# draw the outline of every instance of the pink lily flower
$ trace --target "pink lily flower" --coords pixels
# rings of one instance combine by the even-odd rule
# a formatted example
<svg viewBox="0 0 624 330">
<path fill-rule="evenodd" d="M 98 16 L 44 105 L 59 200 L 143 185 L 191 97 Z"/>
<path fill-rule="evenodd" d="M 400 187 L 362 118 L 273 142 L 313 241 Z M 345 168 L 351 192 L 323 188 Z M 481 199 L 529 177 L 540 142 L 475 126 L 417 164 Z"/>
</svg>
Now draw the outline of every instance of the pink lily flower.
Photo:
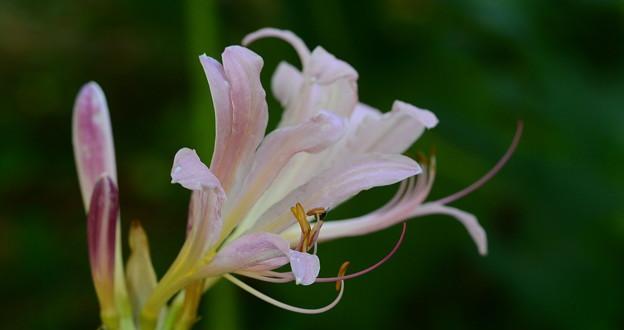
<svg viewBox="0 0 624 330">
<path fill-rule="evenodd" d="M 435 158 L 423 158 L 420 164 L 403 154 L 424 132 L 439 124 L 433 112 L 396 100 L 390 112 L 385 113 L 359 102 L 357 90 L 358 73 L 349 65 L 320 47 L 311 50 L 292 32 L 268 28 L 249 34 L 242 42 L 247 45 L 261 38 L 274 37 L 290 42 L 299 56 L 302 69 L 282 61 L 278 67 L 271 82 L 273 93 L 285 109 L 278 127 L 267 135 L 268 108 L 259 76 L 264 62 L 256 53 L 242 46 L 226 47 L 220 62 L 205 55 L 199 56 L 211 90 L 216 117 L 217 132 L 210 166 L 206 165 L 193 149 L 183 148 L 175 154 L 170 180 L 191 191 L 186 240 L 179 254 L 163 277 L 158 281 L 151 265 L 146 235 L 137 223 L 131 231 L 131 255 L 124 278 L 115 274 L 123 274 L 120 255 L 116 177 L 110 125 L 104 96 L 95 84 L 88 84 L 78 97 L 74 118 L 74 143 L 81 187 L 89 217 L 89 245 L 93 277 L 102 309 L 102 321 L 110 328 L 122 327 L 123 321 L 129 319 L 134 327 L 166 329 L 173 324 L 185 329 L 193 325 L 199 296 L 217 279 L 223 277 L 263 300 L 288 310 L 311 314 L 324 312 L 337 304 L 344 291 L 344 280 L 365 274 L 385 262 L 397 249 L 405 234 L 405 226 L 398 243 L 386 258 L 365 270 L 346 275 L 346 264 L 335 278 L 319 278 L 321 261 L 316 246 L 326 241 L 378 231 L 412 218 L 433 214 L 444 214 L 456 218 L 465 226 L 481 254 L 487 254 L 486 234 L 474 215 L 447 205 L 476 189 L 493 176 L 507 161 L 518 143 L 521 125 L 508 151 L 494 168 L 479 181 L 458 193 L 437 201 L 425 202 L 433 184 L 435 173 Z M 295 307 L 276 300 L 254 289 L 232 274 L 271 282 L 307 285 L 320 282 L 337 282 L 338 296 L 329 305 L 315 309 Z M 365 190 L 401 182 L 395 197 L 380 209 L 355 218 L 340 220 L 326 220 L 326 212 Z M 289 271 L 276 271 L 285 265 Z"/>
</svg>

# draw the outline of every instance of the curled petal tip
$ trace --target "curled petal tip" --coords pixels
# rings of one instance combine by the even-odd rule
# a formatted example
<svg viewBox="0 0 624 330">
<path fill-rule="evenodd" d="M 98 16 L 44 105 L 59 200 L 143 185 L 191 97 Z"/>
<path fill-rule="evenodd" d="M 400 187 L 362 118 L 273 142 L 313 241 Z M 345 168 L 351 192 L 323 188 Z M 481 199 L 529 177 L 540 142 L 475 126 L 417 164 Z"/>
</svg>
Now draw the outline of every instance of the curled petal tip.
<svg viewBox="0 0 624 330">
<path fill-rule="evenodd" d="M 175 155 L 171 173 L 172 183 L 177 183 L 190 190 L 197 190 L 214 189 L 223 197 L 224 193 L 219 181 L 205 164 L 201 162 L 195 150 L 187 148 L 182 148 Z"/>
<path fill-rule="evenodd" d="M 399 100 L 396 100 L 393 105 L 393 110 L 396 111 L 404 112 L 415 118 L 419 121 L 428 129 L 434 128 L 438 123 L 439 121 L 436 115 L 432 112 L 428 110 L 419 108 L 415 106 Z"/>
<path fill-rule="evenodd" d="M 224 64 L 229 60 L 239 62 L 247 62 L 255 64 L 258 66 L 258 70 L 261 68 L 264 62 L 263 58 L 251 50 L 245 47 L 234 45 L 225 48 L 222 55 Z"/>
</svg>

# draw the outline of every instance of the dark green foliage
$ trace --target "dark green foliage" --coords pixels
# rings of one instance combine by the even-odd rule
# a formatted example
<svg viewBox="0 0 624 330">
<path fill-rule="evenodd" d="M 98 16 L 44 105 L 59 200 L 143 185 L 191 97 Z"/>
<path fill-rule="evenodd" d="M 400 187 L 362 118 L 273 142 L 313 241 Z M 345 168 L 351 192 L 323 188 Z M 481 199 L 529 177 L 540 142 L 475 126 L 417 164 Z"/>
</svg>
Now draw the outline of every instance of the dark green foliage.
<svg viewBox="0 0 624 330">
<path fill-rule="evenodd" d="M 352 64 L 360 74 L 360 100 L 387 111 L 395 98 L 435 111 L 441 124 L 415 145 L 410 152 L 438 149 L 438 179 L 431 198 L 445 196 L 468 185 L 491 167 L 510 142 L 516 119 L 525 119 L 526 133 L 512 162 L 487 186 L 454 205 L 477 215 L 489 234 L 490 256 L 481 258 L 463 228 L 451 219 L 435 216 L 409 222 L 407 241 L 392 261 L 366 277 L 347 282 L 345 300 L 334 310 L 321 316 L 302 316 L 278 310 L 238 290 L 216 290 L 235 293 L 239 306 L 236 325 L 252 329 L 624 329 L 624 119 L 624 4 L 617 0 L 546 1 L 534 0 L 486 1 L 459 0 L 323 1 L 218 1 L 215 13 L 198 14 L 195 10 L 211 9 L 200 1 L 28 1 L 2 0 L 0 8 L 0 329 L 95 329 L 99 325 L 97 304 L 89 273 L 86 244 L 86 226 L 72 157 L 70 124 L 73 101 L 80 86 L 89 79 L 98 81 L 107 94 L 116 143 L 124 232 L 131 219 L 141 219 L 148 233 L 159 275 L 173 259 L 183 239 L 188 193 L 168 182 L 173 153 L 181 146 L 195 146 L 206 160 L 213 141 L 198 141 L 213 134 L 207 84 L 194 83 L 201 75 L 197 48 L 215 57 L 225 45 L 238 43 L 245 34 L 265 25 L 291 29 L 312 46 L 319 44 Z M 399 227 L 366 237 L 347 239 L 321 246 L 322 274 L 332 277 L 343 260 L 350 260 L 352 270 L 361 269 L 381 258 L 399 235 Z M 295 304 L 314 307 L 332 300 L 333 285 L 308 286 L 257 284 L 264 291 Z M 298 65 L 294 52 L 281 42 L 265 40 L 252 47 L 265 58 L 264 82 L 268 90 L 271 71 L 284 58 Z M 328 219 L 364 213 L 392 196 L 391 188 L 366 193 L 329 214 Z M 281 110 L 270 95 L 271 128 L 277 123 Z M 212 324 L 206 314 L 197 329 Z M 219 22 L 197 23 L 203 18 Z M 205 125 L 193 118 L 205 118 Z"/>
</svg>

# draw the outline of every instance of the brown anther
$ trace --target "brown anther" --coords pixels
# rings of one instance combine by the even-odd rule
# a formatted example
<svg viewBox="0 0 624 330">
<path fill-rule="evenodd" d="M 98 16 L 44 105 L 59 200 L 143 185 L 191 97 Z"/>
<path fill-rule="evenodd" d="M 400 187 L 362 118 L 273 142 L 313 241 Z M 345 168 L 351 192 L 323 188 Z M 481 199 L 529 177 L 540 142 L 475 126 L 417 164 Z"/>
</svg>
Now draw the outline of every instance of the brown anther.
<svg viewBox="0 0 624 330">
<path fill-rule="evenodd" d="M 313 208 L 308 210 L 306 213 L 307 216 L 321 216 L 321 215 L 326 213 L 326 212 L 325 208 L 319 207 L 315 208 Z"/>
<path fill-rule="evenodd" d="M 317 239 L 326 214 L 326 209 L 319 207 L 311 209 L 306 212 L 302 205 L 299 203 L 295 203 L 297 204 L 291 208 L 292 215 L 293 214 L 300 226 L 301 232 L 301 237 L 296 249 L 301 252 L 306 252 L 314 245 Z M 309 216 L 315 216 L 315 223 L 313 229 L 308 221 Z"/>
<path fill-rule="evenodd" d="M 306 217 L 306 215 L 302 205 L 298 203 L 293 207 L 291 207 L 291 211 L 294 216 L 298 222 L 301 228 L 303 234 L 307 236 L 311 229 Z"/>
<path fill-rule="evenodd" d="M 338 276 L 339 278 L 345 276 L 347 269 L 350 264 L 350 262 L 349 261 L 345 261 L 341 266 L 339 269 Z M 342 283 L 342 280 L 338 280 L 340 281 L 336 281 L 336 290 L 339 291 L 340 291 Z"/>
</svg>

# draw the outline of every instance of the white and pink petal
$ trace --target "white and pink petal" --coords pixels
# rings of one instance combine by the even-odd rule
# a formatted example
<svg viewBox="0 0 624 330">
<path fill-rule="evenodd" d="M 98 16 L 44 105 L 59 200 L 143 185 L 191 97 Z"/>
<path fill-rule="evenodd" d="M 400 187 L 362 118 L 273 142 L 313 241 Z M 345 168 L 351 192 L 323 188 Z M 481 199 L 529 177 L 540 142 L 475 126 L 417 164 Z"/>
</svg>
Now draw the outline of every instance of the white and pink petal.
<svg viewBox="0 0 624 330">
<path fill-rule="evenodd" d="M 378 231 L 389 227 L 396 224 L 413 218 L 436 214 L 442 214 L 451 216 L 455 218 L 464 226 L 475 243 L 480 254 L 483 255 L 487 254 L 487 239 L 486 234 L 475 216 L 467 212 L 448 206 L 436 203 L 428 203 L 420 205 L 408 205 L 399 203 L 398 205 L 382 210 L 374 212 L 358 217 L 350 219 L 329 221 L 325 223 L 319 237 L 319 242 L 327 241 L 345 237 L 359 236 Z M 296 231 L 289 230 L 283 234 L 287 239 L 294 239 L 293 233 Z"/>
<path fill-rule="evenodd" d="M 260 81 L 260 74 L 263 64 L 262 58 L 247 48 L 236 46 L 231 46 L 226 48 L 222 55 L 223 66 L 215 60 L 204 56 L 200 58 L 210 85 L 217 116 L 217 136 L 214 155 L 211 163 L 211 167 L 214 173 L 219 179 L 225 191 L 229 193 L 237 189 L 237 185 L 244 176 L 251 165 L 254 153 L 264 136 L 268 118 L 268 114 L 265 93 Z"/>
<path fill-rule="evenodd" d="M 218 276 L 227 273 L 242 271 L 247 271 L 258 272 L 275 269 L 289 262 L 297 284 L 309 285 L 315 282 L 320 270 L 320 262 L 317 256 L 306 253 L 296 251 L 289 249 L 289 243 L 278 235 L 264 232 L 265 233 L 254 233 L 245 235 L 225 245 L 217 254 L 210 263 L 200 270 L 198 276 L 203 277 Z"/>
<path fill-rule="evenodd" d="M 422 168 L 410 158 L 400 155 L 375 153 L 357 156 L 335 165 L 328 169 L 293 191 L 269 208 L 257 221 L 250 230 L 251 232 L 261 231 L 280 232 L 288 228 L 295 221 L 290 212 L 290 207 L 298 202 L 309 208 L 322 207 L 328 209 L 336 206 L 362 191 L 375 187 L 393 184 L 420 173 Z"/>
<path fill-rule="evenodd" d="M 223 189 L 218 179 L 204 163 L 200 159 L 195 150 L 188 148 L 182 148 L 175 155 L 171 173 L 172 183 L 177 183 L 187 189 L 195 191 L 207 190 L 212 189 L 218 192 L 222 196 L 224 197 Z"/>
</svg>

